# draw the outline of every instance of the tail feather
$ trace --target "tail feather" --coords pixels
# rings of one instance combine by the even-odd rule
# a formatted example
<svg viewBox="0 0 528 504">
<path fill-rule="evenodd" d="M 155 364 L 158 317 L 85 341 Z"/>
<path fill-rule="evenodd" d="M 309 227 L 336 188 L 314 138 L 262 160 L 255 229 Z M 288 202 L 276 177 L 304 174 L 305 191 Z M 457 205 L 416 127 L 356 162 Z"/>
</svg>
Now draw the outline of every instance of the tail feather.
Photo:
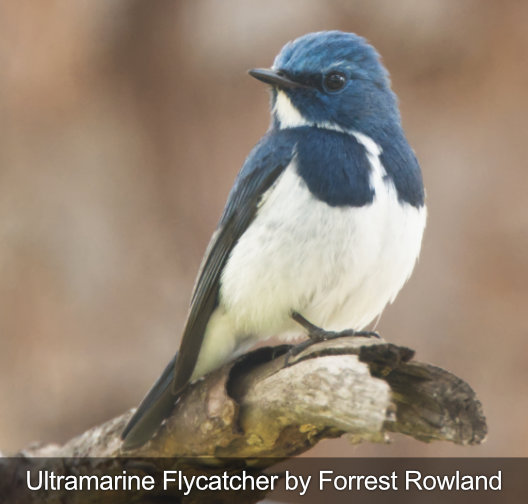
<svg viewBox="0 0 528 504">
<path fill-rule="evenodd" d="M 147 442 L 155 433 L 164 419 L 168 417 L 172 410 L 178 396 L 172 392 L 172 385 L 176 355 L 169 363 L 161 375 L 142 401 L 125 428 L 121 436 L 124 441 L 122 445 L 124 449 L 130 449 L 138 447 Z"/>
</svg>

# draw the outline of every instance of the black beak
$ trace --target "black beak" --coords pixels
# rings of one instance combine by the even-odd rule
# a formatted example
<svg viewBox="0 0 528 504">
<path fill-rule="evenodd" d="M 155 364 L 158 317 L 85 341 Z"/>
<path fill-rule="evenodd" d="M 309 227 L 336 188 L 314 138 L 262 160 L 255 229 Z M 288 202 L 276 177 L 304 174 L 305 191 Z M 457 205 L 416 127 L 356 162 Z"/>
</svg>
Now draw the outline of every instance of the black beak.
<svg viewBox="0 0 528 504">
<path fill-rule="evenodd" d="M 306 86 L 300 83 L 294 81 L 288 78 L 280 71 L 276 71 L 269 69 L 257 68 L 259 69 L 252 69 L 248 71 L 249 75 L 263 82 L 276 86 L 280 88 L 304 88 L 308 86 Z"/>
</svg>

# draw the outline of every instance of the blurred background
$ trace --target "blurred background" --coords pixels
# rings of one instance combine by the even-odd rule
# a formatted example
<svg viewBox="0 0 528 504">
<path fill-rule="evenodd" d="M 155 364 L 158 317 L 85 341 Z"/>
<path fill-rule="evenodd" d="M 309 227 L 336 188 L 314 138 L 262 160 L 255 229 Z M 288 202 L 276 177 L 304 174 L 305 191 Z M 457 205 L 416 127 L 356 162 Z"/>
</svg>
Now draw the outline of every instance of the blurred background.
<svg viewBox="0 0 528 504">
<path fill-rule="evenodd" d="M 489 422 L 489 438 L 483 446 L 468 448 L 439 443 L 428 445 L 395 435 L 391 444 L 352 446 L 344 439 L 319 444 L 312 455 L 355 455 L 528 456 L 528 202 L 527 137 L 528 87 L 528 2 L 481 0 L 264 0 L 197 0 L 193 1 L 89 0 L 21 1 L 0 3 L 0 450 L 8 452 L 23 448 L 33 441 L 60 442 L 137 404 L 176 350 L 196 271 L 233 181 L 247 153 L 269 125 L 267 87 L 247 76 L 246 69 L 270 65 L 283 43 L 309 31 L 337 29 L 359 33 L 371 41 L 383 56 L 399 98 L 406 132 L 422 166 L 427 189 L 429 217 L 421 258 L 411 280 L 382 318 L 379 329 L 386 339 L 415 348 L 418 359 L 444 367 L 468 381 L 477 390 Z"/>
</svg>

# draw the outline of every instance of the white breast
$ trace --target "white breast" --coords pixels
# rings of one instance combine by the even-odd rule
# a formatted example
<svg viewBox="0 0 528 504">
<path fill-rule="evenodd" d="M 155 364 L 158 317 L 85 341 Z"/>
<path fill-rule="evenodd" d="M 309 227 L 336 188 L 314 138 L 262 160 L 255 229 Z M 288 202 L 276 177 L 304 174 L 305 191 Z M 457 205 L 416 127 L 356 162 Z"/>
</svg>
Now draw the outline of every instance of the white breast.
<svg viewBox="0 0 528 504">
<path fill-rule="evenodd" d="M 425 221 L 425 210 L 399 203 L 393 185 L 383 179 L 384 171 L 379 162 L 379 152 L 369 147 L 372 168 L 371 183 L 376 195 L 373 203 L 364 207 L 332 207 L 314 198 L 297 172 L 294 163 L 290 164 L 274 187 L 266 194 L 256 218 L 234 249 L 222 277 L 221 302 L 234 319 L 236 327 L 243 332 L 266 334 L 292 329 L 289 315 L 292 309 L 298 311 L 314 323 L 328 329 L 362 328 L 379 315 L 387 303 L 392 301 L 410 275 L 419 253 Z"/>
<path fill-rule="evenodd" d="M 374 203 L 361 207 L 333 207 L 313 197 L 303 180 L 297 173 L 294 161 L 288 166 L 275 184 L 263 197 L 257 215 L 232 252 L 222 275 L 219 307 L 209 323 L 195 376 L 215 367 L 220 360 L 226 360 L 257 339 L 265 339 L 275 334 L 285 336 L 303 332 L 291 319 L 290 314 L 293 309 L 315 324 L 328 330 L 361 329 L 374 320 L 395 297 L 411 273 L 419 253 L 426 216 L 425 207 L 418 209 L 408 204 L 399 202 L 393 185 L 387 177 L 379 159 L 380 148 L 369 138 L 359 134 L 354 134 L 367 150 L 371 167 L 370 183 L 375 191 Z"/>
</svg>

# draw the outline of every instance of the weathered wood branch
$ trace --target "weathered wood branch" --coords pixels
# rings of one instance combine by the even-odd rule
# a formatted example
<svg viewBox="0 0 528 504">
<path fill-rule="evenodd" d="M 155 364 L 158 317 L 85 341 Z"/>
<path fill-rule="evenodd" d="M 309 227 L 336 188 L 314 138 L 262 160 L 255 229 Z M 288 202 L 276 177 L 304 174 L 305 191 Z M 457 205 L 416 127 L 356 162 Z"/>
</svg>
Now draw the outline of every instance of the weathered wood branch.
<svg viewBox="0 0 528 504">
<path fill-rule="evenodd" d="M 316 344 L 294 357 L 289 356 L 287 346 L 261 348 L 244 356 L 189 387 L 155 437 L 142 447 L 126 452 L 121 449 L 120 434 L 131 415 L 131 411 L 91 429 L 62 445 L 32 446 L 17 455 L 29 457 L 171 457 L 176 464 L 179 460 L 188 467 L 203 464 L 206 455 L 208 465 L 225 466 L 225 460 L 230 458 L 260 460 L 260 467 L 270 466 L 274 460 L 287 458 L 305 451 L 322 439 L 336 437 L 346 434 L 351 442 L 382 441 L 393 431 L 424 441 L 441 440 L 470 445 L 482 442 L 487 432 L 481 405 L 469 385 L 445 370 L 412 360 L 412 350 L 378 340 L 361 338 L 342 338 Z"/>
</svg>

